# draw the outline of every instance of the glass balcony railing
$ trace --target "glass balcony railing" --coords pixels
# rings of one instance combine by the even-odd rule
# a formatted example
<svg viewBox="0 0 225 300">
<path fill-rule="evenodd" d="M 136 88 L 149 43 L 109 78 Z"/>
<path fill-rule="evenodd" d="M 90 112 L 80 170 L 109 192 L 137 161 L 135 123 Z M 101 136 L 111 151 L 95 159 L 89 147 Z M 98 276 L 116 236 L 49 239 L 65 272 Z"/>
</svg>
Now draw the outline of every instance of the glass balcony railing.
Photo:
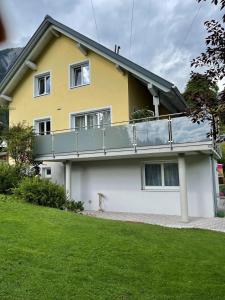
<svg viewBox="0 0 225 300">
<path fill-rule="evenodd" d="M 67 155 L 75 153 L 78 154 L 84 152 L 104 152 L 117 150 L 121 151 L 127 149 L 156 146 L 169 145 L 172 149 L 175 145 L 180 144 L 204 142 L 212 140 L 207 135 L 210 131 L 210 125 L 206 123 L 197 124 L 192 122 L 188 117 L 171 115 L 165 118 L 155 119 L 146 119 L 128 124 L 108 126 L 100 128 L 94 128 L 88 129 L 53 132 L 49 135 L 37 135 L 35 138 L 35 153 L 36 157 L 47 156 Z"/>
</svg>

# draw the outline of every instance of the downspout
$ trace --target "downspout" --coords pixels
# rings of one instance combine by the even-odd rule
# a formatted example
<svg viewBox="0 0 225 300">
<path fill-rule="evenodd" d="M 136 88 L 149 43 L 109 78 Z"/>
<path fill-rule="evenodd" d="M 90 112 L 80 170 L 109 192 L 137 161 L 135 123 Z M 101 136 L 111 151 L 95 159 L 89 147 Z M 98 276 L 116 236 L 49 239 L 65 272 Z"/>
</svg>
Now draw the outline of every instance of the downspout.
<svg viewBox="0 0 225 300">
<path fill-rule="evenodd" d="M 215 170 L 215 166 L 213 156 L 211 153 L 210 158 L 212 170 L 212 178 L 213 176 L 212 180 L 213 184 L 212 183 L 213 188 L 213 192 L 214 204 L 214 216 L 218 215 L 217 214 L 218 209 L 217 200 L 216 182 L 215 181 L 216 175 Z"/>
</svg>

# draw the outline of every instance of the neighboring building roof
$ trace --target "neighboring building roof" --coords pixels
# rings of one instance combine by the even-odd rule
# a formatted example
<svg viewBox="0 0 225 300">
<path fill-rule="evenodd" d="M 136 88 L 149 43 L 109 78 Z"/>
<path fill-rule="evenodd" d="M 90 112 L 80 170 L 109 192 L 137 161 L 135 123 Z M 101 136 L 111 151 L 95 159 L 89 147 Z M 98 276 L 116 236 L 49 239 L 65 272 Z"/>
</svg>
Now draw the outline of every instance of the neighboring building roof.
<svg viewBox="0 0 225 300">
<path fill-rule="evenodd" d="M 178 89 L 172 83 L 153 73 L 109 49 L 87 37 L 57 21 L 47 15 L 37 30 L 31 38 L 14 63 L 10 68 L 2 81 L 0 85 L 0 94 L 10 93 L 19 81 L 16 77 L 18 73 L 20 74 L 19 79 L 21 79 L 21 75 L 26 72 L 24 64 L 27 59 L 34 60 L 38 57 L 38 55 L 50 38 L 48 32 L 52 33 L 52 30 L 62 33 L 75 40 L 83 46 L 104 56 L 117 64 L 122 68 L 133 74 L 142 80 L 147 83 L 152 83 L 165 97 L 171 104 L 179 110 L 183 110 L 186 108 L 186 104 Z M 11 89 L 9 86 L 12 81 L 13 78 L 13 84 L 11 84 Z"/>
</svg>

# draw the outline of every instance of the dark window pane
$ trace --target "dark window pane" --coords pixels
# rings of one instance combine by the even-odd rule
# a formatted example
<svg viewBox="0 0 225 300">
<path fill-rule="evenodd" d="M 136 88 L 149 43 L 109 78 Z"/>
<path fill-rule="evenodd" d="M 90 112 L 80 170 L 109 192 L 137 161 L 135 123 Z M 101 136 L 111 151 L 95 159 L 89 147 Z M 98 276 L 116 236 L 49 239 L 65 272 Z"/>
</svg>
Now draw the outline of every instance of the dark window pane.
<svg viewBox="0 0 225 300">
<path fill-rule="evenodd" d="M 46 121 L 46 134 L 50 134 L 51 130 L 51 125 L 50 121 Z"/>
<path fill-rule="evenodd" d="M 82 116 L 76 116 L 75 119 L 75 128 L 76 130 L 80 130 L 85 129 L 85 117 L 84 115 Z"/>
<path fill-rule="evenodd" d="M 45 93 L 45 81 L 44 76 L 43 78 L 39 78 L 38 81 L 38 94 L 41 95 Z"/>
<path fill-rule="evenodd" d="M 145 165 L 145 185 L 148 186 L 162 186 L 161 171 L 161 165 L 159 164 L 149 164 Z"/>
<path fill-rule="evenodd" d="M 45 127 L 44 129 L 45 125 L 44 127 L 44 122 L 39 122 L 39 133 L 40 135 L 44 135 Z"/>
<path fill-rule="evenodd" d="M 46 168 L 46 175 L 50 176 L 51 174 L 51 168 Z"/>
<path fill-rule="evenodd" d="M 97 128 L 98 124 L 98 113 L 91 113 L 87 115 L 87 128 L 93 128 L 91 127 Z"/>
<path fill-rule="evenodd" d="M 81 67 L 77 68 L 75 68 L 74 71 L 74 85 L 77 86 L 81 85 Z"/>
<path fill-rule="evenodd" d="M 179 178 L 178 167 L 177 163 L 165 163 L 164 166 L 164 172 L 165 186 L 179 186 Z"/>
<path fill-rule="evenodd" d="M 46 76 L 46 93 L 49 94 L 50 92 L 50 76 L 48 76 L 50 75 Z"/>
<path fill-rule="evenodd" d="M 106 110 L 108 111 L 104 111 L 103 114 L 103 124 L 106 125 L 110 125 L 111 121 L 111 117 L 110 110 Z"/>
</svg>

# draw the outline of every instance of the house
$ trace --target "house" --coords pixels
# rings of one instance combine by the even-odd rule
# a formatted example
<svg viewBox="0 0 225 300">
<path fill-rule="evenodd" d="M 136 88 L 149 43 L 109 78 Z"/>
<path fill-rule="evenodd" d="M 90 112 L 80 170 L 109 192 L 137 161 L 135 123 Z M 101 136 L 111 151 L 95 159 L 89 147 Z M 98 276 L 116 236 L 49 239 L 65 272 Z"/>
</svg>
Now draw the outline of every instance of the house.
<svg viewBox="0 0 225 300">
<path fill-rule="evenodd" d="M 25 121 L 29 124 L 33 125 L 37 134 L 35 152 L 37 161 L 43 161 L 42 175 L 64 185 L 69 196 L 73 199 L 83 201 L 86 210 L 95 210 L 102 209 L 108 211 L 179 215 L 183 221 L 188 221 L 189 216 L 213 217 L 215 215 L 218 193 L 218 179 L 216 173 L 218 149 L 214 141 L 207 136 L 210 129 L 208 124 L 194 124 L 185 114 L 186 104 L 179 91 L 173 84 L 53 19 L 48 15 L 44 20 L 21 53 L 4 78 L 0 86 L 1 101 L 8 104 L 10 108 L 9 124 Z M 146 108 L 154 112 L 154 117 L 141 120 L 131 120 L 132 112 Z"/>
</svg>

